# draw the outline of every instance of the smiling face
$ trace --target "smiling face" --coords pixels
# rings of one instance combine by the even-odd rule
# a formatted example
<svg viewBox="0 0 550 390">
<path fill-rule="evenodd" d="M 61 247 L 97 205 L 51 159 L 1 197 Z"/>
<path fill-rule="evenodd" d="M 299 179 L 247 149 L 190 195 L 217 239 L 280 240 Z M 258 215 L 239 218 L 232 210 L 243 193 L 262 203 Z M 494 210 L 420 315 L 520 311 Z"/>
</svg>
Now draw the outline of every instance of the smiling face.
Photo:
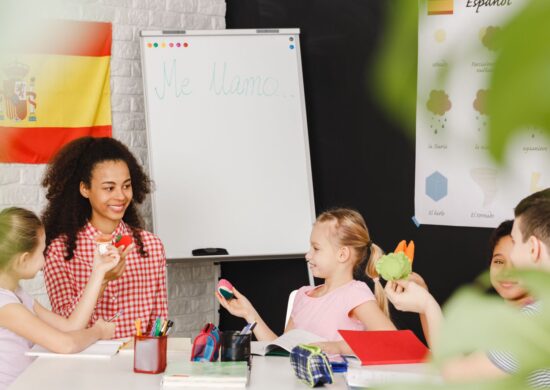
<svg viewBox="0 0 550 390">
<path fill-rule="evenodd" d="M 95 165 L 92 171 L 89 189 L 83 181 L 80 185 L 80 193 L 91 202 L 92 213 L 90 222 L 98 229 L 104 233 L 112 233 L 123 217 L 125 212 L 131 201 L 133 196 L 131 179 L 129 170 L 127 164 L 122 161 L 119 160 L 115 161 L 104 161 Z"/>
<path fill-rule="evenodd" d="M 314 276 L 320 278 L 326 278 L 332 274 L 338 265 L 338 248 L 334 240 L 332 231 L 334 222 L 318 222 L 314 224 L 310 238 L 310 248 L 305 257 Z"/>
<path fill-rule="evenodd" d="M 524 298 L 527 294 L 526 292 L 516 281 L 508 279 L 502 279 L 502 272 L 510 270 L 514 267 L 513 266 L 510 256 L 514 245 L 510 236 L 503 236 L 497 243 L 493 251 L 490 269 L 490 277 L 492 285 L 501 297 L 508 301 L 516 301 Z"/>
</svg>

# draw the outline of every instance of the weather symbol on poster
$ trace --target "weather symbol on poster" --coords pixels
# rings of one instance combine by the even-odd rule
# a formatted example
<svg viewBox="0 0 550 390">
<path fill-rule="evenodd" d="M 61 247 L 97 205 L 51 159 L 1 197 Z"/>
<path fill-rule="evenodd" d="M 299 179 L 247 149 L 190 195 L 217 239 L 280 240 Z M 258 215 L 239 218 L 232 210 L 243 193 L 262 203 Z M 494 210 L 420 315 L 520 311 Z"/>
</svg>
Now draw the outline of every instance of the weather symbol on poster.
<svg viewBox="0 0 550 390">
<path fill-rule="evenodd" d="M 491 51 L 496 51 L 498 47 L 497 44 L 498 40 L 494 38 L 496 38 L 500 32 L 502 28 L 493 26 L 489 26 L 480 30 L 479 35 L 480 40 L 482 44 L 486 48 Z"/>
<path fill-rule="evenodd" d="M 426 195 L 436 202 L 447 196 L 448 192 L 448 182 L 446 177 L 437 171 L 436 171 L 430 175 L 426 178 Z"/>
<path fill-rule="evenodd" d="M 448 95 L 446 94 L 444 90 L 432 90 L 428 101 L 426 105 L 427 109 L 433 114 L 430 120 L 430 129 L 433 130 L 434 134 L 437 134 L 445 128 L 447 122 L 446 113 L 451 109 L 452 105 Z"/>
<path fill-rule="evenodd" d="M 446 31 L 443 29 L 437 29 L 434 33 L 434 38 L 437 43 L 441 43 L 445 42 L 446 38 Z"/>
<path fill-rule="evenodd" d="M 477 113 L 476 115 L 477 131 L 480 132 L 486 128 L 487 124 L 487 114 L 486 105 L 488 90 L 481 89 L 476 92 L 476 97 L 473 103 L 473 108 Z"/>
<path fill-rule="evenodd" d="M 478 186 L 481 190 L 483 195 L 483 200 L 482 207 L 486 208 L 492 204 L 496 197 L 498 191 L 497 182 L 497 175 L 498 171 L 494 168 L 482 167 L 477 168 L 470 169 L 470 175 L 473 180 Z"/>
</svg>

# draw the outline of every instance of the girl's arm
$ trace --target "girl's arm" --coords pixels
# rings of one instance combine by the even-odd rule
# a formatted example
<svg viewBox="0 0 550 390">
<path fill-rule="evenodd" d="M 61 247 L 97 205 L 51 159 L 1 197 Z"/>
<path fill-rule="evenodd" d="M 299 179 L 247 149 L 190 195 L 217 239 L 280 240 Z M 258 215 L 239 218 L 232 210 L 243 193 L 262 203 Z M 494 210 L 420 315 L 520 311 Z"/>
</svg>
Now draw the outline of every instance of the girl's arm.
<svg viewBox="0 0 550 390">
<path fill-rule="evenodd" d="M 363 324 L 366 329 L 371 330 L 396 330 L 396 328 L 390 319 L 387 317 L 374 300 L 372 300 L 363 303 L 353 309 L 350 313 L 350 317 L 354 318 L 358 320 Z"/>
<path fill-rule="evenodd" d="M 452 382 L 464 382 L 476 380 L 482 380 L 502 378 L 508 375 L 506 372 L 498 368 L 488 357 L 484 352 L 475 352 L 465 357 L 460 357 L 449 360 L 445 362 L 442 368 L 442 375 L 445 381 Z"/>
<path fill-rule="evenodd" d="M 109 339 L 113 337 L 115 328 L 115 324 L 100 320 L 95 323 L 93 327 L 87 329 L 69 332 L 63 332 L 58 330 L 31 313 L 28 309 L 21 304 L 17 303 L 8 304 L 0 308 L 0 327 L 6 328 L 20 336 L 32 342 L 40 345 L 55 353 L 75 353 L 81 351 L 94 342 L 99 339 Z"/>
<path fill-rule="evenodd" d="M 254 334 L 259 341 L 270 341 L 274 340 L 278 337 L 267 325 L 260 316 L 247 298 L 243 295 L 233 286 L 234 298 L 227 300 L 216 291 L 216 296 L 221 305 L 231 313 L 232 315 L 243 318 L 249 323 L 255 322 L 257 323 L 253 331 Z"/>
<path fill-rule="evenodd" d="M 54 327 L 62 331 L 71 331 L 85 328 L 88 324 L 100 293 L 105 273 L 116 266 L 120 258 L 119 252 L 116 248 L 111 246 L 105 255 L 101 255 L 96 251 L 92 268 L 92 272 L 80 299 L 72 312 L 67 318 L 49 311 L 35 300 L 33 308 L 36 314 L 41 320 Z"/>
<path fill-rule="evenodd" d="M 396 328 L 389 318 L 383 312 L 375 301 L 367 301 L 354 308 L 350 313 L 350 316 L 362 322 L 366 329 L 371 330 L 395 330 Z M 328 354 L 353 354 L 352 350 L 346 342 L 342 340 L 342 341 L 321 342 L 313 344 L 320 347 L 325 352 Z"/>
</svg>

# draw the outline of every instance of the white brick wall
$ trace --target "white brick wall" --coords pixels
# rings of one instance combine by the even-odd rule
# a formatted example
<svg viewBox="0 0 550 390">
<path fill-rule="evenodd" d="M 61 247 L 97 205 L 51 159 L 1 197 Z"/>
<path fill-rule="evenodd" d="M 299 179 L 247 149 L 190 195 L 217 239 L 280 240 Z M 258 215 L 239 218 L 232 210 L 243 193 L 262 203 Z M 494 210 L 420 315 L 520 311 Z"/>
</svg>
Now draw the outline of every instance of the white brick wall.
<svg viewBox="0 0 550 390">
<path fill-rule="evenodd" d="M 128 145 L 141 162 L 147 167 L 147 154 L 143 91 L 140 64 L 139 31 L 143 29 L 159 30 L 164 29 L 225 29 L 225 0 L 1 0 L 0 11 L 9 9 L 12 21 L 23 15 L 27 19 L 34 16 L 109 22 L 113 22 L 113 41 L 111 63 L 111 91 L 113 136 Z M 218 274 L 218 266 L 202 261 L 200 263 L 170 264 L 168 270 L 169 311 L 176 320 L 175 335 L 187 337 L 195 335 L 206 321 L 217 321 L 217 308 L 213 293 Z M 28 208 L 40 214 L 45 204 L 44 192 L 40 185 L 44 165 L 0 164 L 0 208 L 15 205 Z M 48 305 L 41 273 L 34 280 L 25 282 L 23 286 L 43 303 Z M 149 229 L 151 225 L 151 206 L 148 200 L 141 209 Z M 9 16 L 0 21 L 10 20 Z"/>
</svg>

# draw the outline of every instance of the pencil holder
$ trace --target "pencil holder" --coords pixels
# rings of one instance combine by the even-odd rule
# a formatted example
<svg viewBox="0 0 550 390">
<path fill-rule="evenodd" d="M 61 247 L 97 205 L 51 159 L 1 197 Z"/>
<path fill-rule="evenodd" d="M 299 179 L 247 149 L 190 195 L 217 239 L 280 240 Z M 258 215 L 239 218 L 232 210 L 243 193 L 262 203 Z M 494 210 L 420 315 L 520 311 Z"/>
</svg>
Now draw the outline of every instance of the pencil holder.
<svg viewBox="0 0 550 390">
<path fill-rule="evenodd" d="M 161 336 L 157 337 L 149 336 L 134 336 L 134 372 L 139 373 L 156 374 L 164 372 L 166 367 L 167 347 L 167 336 Z"/>
<path fill-rule="evenodd" d="M 239 331 L 223 331 L 221 337 L 221 346 L 220 361 L 248 361 L 250 357 L 251 333 L 241 335 Z"/>
</svg>

